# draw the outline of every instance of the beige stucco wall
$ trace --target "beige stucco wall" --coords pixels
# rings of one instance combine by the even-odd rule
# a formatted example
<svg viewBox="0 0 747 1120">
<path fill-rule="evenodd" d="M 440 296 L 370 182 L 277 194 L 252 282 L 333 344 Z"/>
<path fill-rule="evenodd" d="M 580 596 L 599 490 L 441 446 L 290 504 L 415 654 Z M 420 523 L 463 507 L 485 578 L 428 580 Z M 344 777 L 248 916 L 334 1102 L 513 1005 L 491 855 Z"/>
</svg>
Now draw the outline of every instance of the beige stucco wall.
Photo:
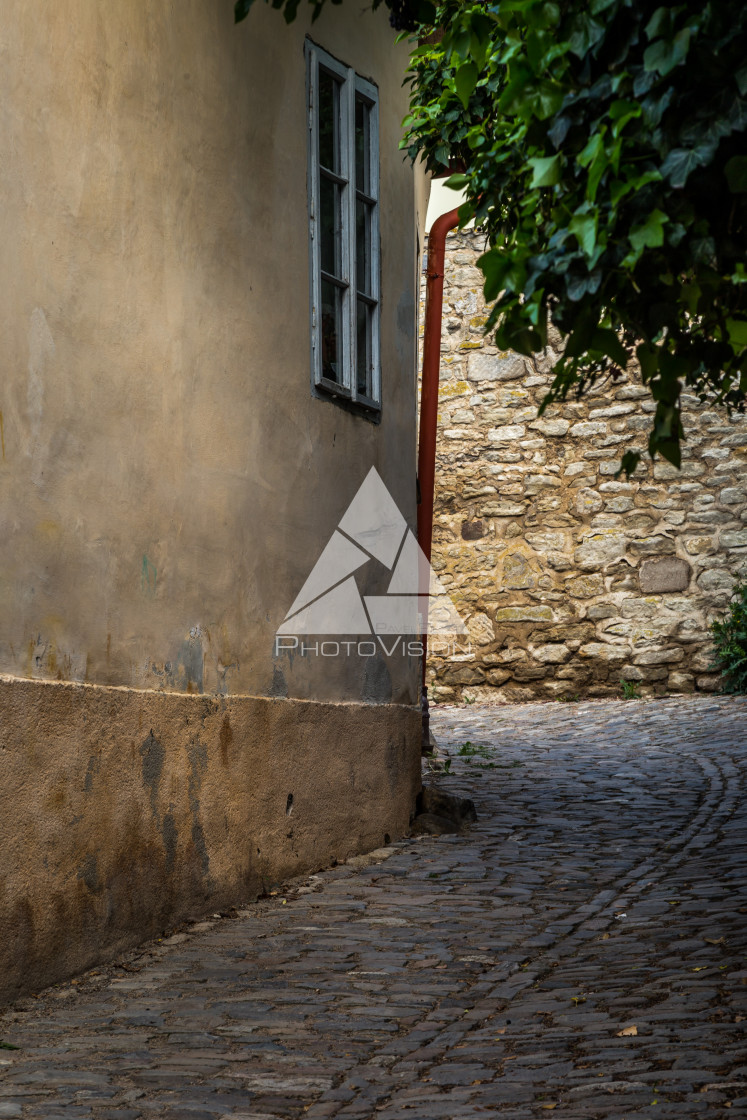
<svg viewBox="0 0 747 1120">
<path fill-rule="evenodd" d="M 382 355 L 384 394 L 380 426 L 310 395 L 309 327 L 304 18 L 290 26 L 260 3 L 245 23 L 234 27 L 232 2 L 146 0 L 106 6 L 95 0 L 63 0 L 39 18 L 25 2 L 7 0 L 0 14 L 3 64 L 0 68 L 0 251 L 6 283 L 0 298 L 2 453 L 0 459 L 0 670 L 19 676 L 160 688 L 355 699 L 365 694 L 365 666 L 350 661 L 319 667 L 309 658 L 273 664 L 273 634 L 371 464 L 377 467 L 408 519 L 414 520 L 414 361 L 416 216 L 412 168 L 397 149 L 407 96 L 401 86 L 407 47 L 397 46 L 385 12 L 363 12 L 354 4 L 326 12 L 313 27 L 314 40 L 379 84 L 381 104 Z M 392 678 L 379 699 L 410 700 L 417 668 L 400 660 L 378 675 Z"/>
<path fill-rule="evenodd" d="M 402 834 L 414 802 L 419 763 L 417 663 L 400 655 L 337 659 L 274 655 L 273 635 L 371 465 L 376 467 L 411 525 L 415 520 L 417 232 L 425 218 L 426 191 L 398 150 L 406 47 L 397 47 L 385 13 L 362 13 L 354 3 L 327 11 L 313 27 L 314 40 L 380 86 L 383 410 L 378 425 L 310 394 L 305 15 L 290 28 L 262 3 L 236 28 L 231 0 L 130 0 L 123 4 L 62 0 L 40 14 L 19 0 L 6 0 L 0 12 L 0 266 L 0 354 L 0 747 L 0 998 L 64 975 L 172 923 L 188 911 L 245 896 L 262 883 Z M 284 815 L 288 792 L 296 796 L 292 828 Z M 375 571 L 364 590 L 379 590 Z"/>
</svg>

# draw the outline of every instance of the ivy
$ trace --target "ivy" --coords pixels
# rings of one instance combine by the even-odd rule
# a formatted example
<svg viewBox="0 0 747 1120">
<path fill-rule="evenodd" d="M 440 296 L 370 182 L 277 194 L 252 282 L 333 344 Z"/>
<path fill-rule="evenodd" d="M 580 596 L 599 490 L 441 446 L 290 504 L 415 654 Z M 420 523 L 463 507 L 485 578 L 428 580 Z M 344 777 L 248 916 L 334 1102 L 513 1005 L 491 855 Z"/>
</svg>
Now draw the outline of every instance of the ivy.
<svg viewBox="0 0 747 1120">
<path fill-rule="evenodd" d="M 550 322 L 567 341 L 544 406 L 582 393 L 601 378 L 615 380 L 636 367 L 657 405 L 647 449 L 679 466 L 681 438 L 680 398 L 684 387 L 700 397 L 743 412 L 747 392 L 747 82 L 747 6 L 740 0 L 656 4 L 655 0 L 409 0 L 371 0 L 374 8 L 385 2 L 395 26 L 411 32 L 410 99 L 403 148 L 437 175 L 459 168 L 450 182 L 467 190 L 462 223 L 474 217 L 485 227 L 489 245 L 480 262 L 491 312 L 487 323 L 499 346 L 529 354 L 545 346 Z M 275 6 L 295 15 L 300 0 L 267 0 Z M 634 470 L 641 450 L 625 455 L 623 468 Z M 237 17 L 251 6 L 251 0 L 238 0 Z M 310 0 L 316 17 L 326 0 Z"/>
</svg>

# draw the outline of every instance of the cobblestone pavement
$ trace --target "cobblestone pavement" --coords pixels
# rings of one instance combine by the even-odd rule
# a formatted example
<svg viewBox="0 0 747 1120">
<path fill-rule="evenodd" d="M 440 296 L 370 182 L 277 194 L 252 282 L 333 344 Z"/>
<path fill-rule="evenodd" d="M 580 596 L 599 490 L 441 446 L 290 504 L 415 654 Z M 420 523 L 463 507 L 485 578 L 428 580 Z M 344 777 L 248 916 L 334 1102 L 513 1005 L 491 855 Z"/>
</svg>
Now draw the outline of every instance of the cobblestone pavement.
<svg viewBox="0 0 747 1120">
<path fill-rule="evenodd" d="M 271 1120 L 289 1118 L 538 1118 L 731 1117 L 747 1110 L 747 843 L 744 798 L 747 751 L 747 700 L 681 697 L 651 702 L 601 702 L 439 710 L 433 718 L 436 735 L 453 760 L 440 788 L 474 798 L 481 818 L 466 835 L 411 839 L 297 883 L 235 916 L 197 923 L 124 959 L 122 963 L 28 1000 L 0 1019 L 0 1038 L 20 1049 L 0 1051 L 0 1117 L 118 1120 Z"/>
</svg>

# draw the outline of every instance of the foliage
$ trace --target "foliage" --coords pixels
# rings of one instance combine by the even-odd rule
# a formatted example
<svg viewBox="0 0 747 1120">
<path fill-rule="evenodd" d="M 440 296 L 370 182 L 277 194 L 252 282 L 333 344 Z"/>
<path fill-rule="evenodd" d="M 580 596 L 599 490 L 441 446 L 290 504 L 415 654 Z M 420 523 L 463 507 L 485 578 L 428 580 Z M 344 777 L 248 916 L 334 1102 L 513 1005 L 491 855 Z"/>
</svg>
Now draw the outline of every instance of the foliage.
<svg viewBox="0 0 747 1120">
<path fill-rule="evenodd" d="M 723 620 L 713 622 L 711 626 L 714 642 L 714 663 L 712 667 L 719 670 L 723 674 L 722 691 L 729 693 L 747 693 L 747 583 L 740 583 L 735 587 L 728 613 Z"/>
<path fill-rule="evenodd" d="M 416 29 L 410 68 L 411 106 L 404 145 L 413 159 L 421 155 L 434 173 L 455 170 L 449 182 L 468 193 L 461 220 L 476 216 L 485 226 L 490 246 L 480 262 L 497 345 L 529 355 L 546 346 L 551 323 L 567 341 L 544 405 L 582 392 L 604 376 L 616 380 L 634 361 L 656 404 L 648 450 L 680 464 L 680 395 L 684 385 L 699 396 L 742 411 L 747 393 L 747 146 L 747 7 L 739 0 L 659 4 L 646 0 L 449 0 L 436 5 L 420 0 L 385 0 L 396 24 Z M 267 0 L 293 18 L 301 0 Z M 641 452 L 629 452 L 622 461 L 626 471 L 633 471 Z M 237 17 L 248 10 L 254 0 L 238 0 Z M 326 0 L 310 0 L 316 17 Z"/>
<path fill-rule="evenodd" d="M 620 683 L 622 694 L 624 700 L 641 699 L 641 695 L 636 682 L 631 681 L 621 678 Z"/>
<path fill-rule="evenodd" d="M 440 42 L 421 45 L 413 52 L 411 113 L 406 122 L 409 154 L 424 154 L 432 171 L 458 158 L 465 169 L 450 181 L 466 188 L 469 200 L 463 218 L 474 212 L 486 224 L 491 246 L 481 261 L 498 345 L 527 354 L 546 346 L 549 320 L 568 340 L 545 406 L 574 390 L 579 394 L 603 374 L 618 378 L 635 353 L 656 405 L 649 447 L 679 466 L 681 427 L 679 399 L 683 382 L 698 394 L 742 409 L 747 391 L 747 158 L 744 154 L 747 123 L 747 8 L 740 2 L 659 5 L 643 0 L 501 0 L 497 3 L 448 3 L 439 6 L 437 20 L 446 32 Z M 632 471 L 639 454 L 629 453 L 623 464 Z"/>
</svg>

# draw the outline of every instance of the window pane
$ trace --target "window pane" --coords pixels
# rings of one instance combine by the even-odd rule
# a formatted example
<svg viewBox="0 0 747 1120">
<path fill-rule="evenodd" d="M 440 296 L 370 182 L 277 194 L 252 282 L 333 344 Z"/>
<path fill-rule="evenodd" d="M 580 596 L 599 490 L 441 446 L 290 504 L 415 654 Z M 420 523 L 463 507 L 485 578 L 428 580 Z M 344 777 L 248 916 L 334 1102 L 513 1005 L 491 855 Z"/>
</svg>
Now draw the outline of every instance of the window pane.
<svg viewBox="0 0 747 1120">
<path fill-rule="evenodd" d="M 368 204 L 356 199 L 356 281 L 358 290 L 366 294 L 372 294 L 372 260 L 371 249 L 372 207 Z"/>
<path fill-rule="evenodd" d="M 320 257 L 322 270 L 341 278 L 341 188 L 321 172 L 320 177 Z"/>
<path fill-rule="evenodd" d="M 356 188 L 370 196 L 370 107 L 360 97 L 356 97 L 355 106 L 355 148 Z"/>
<path fill-rule="evenodd" d="M 319 160 L 321 165 L 336 173 L 340 172 L 339 151 L 339 84 L 332 75 L 320 68 L 319 73 L 319 117 L 318 121 L 319 135 Z"/>
<path fill-rule="evenodd" d="M 329 380 L 342 385 L 342 291 L 327 280 L 322 279 L 321 286 L 322 309 L 321 314 L 322 375 Z"/>
<path fill-rule="evenodd" d="M 356 357 L 357 373 L 357 392 L 368 397 L 372 396 L 370 379 L 371 361 L 371 336 L 372 332 L 371 325 L 372 314 L 370 306 L 360 299 L 357 302 L 357 353 Z"/>
</svg>

